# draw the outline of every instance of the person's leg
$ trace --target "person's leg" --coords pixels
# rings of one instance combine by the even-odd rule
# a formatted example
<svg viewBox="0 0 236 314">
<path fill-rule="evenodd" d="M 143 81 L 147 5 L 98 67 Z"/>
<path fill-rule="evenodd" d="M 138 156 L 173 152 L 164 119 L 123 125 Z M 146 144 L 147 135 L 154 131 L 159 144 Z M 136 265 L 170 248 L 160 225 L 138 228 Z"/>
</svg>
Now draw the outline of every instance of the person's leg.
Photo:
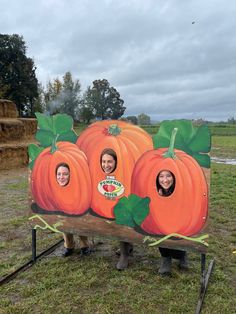
<svg viewBox="0 0 236 314">
<path fill-rule="evenodd" d="M 128 267 L 128 258 L 130 254 L 130 253 L 133 249 L 133 245 L 128 242 L 120 242 L 120 257 L 118 262 L 116 266 L 117 269 L 119 270 L 123 270 Z"/>
<path fill-rule="evenodd" d="M 188 269 L 188 263 L 187 252 L 185 251 L 173 249 L 165 248 L 159 248 L 161 255 L 162 255 L 161 266 L 163 265 L 164 266 L 160 268 L 160 272 L 158 273 L 162 273 L 164 270 L 164 273 L 169 270 L 171 271 L 171 269 L 167 269 L 171 267 L 171 258 L 178 259 L 179 261 L 179 268 L 182 269 Z"/>
<path fill-rule="evenodd" d="M 171 273 L 171 262 L 172 264 L 171 255 L 171 249 L 165 248 L 158 247 L 161 255 L 161 260 L 160 267 L 158 273 L 162 275 L 170 275 Z"/>
<path fill-rule="evenodd" d="M 185 251 L 173 249 L 171 249 L 170 252 L 172 258 L 179 260 L 179 268 L 182 269 L 188 269 L 188 263 L 187 252 Z"/>
<path fill-rule="evenodd" d="M 74 240 L 73 234 L 69 233 L 65 233 L 63 234 L 64 242 L 64 246 L 65 248 L 63 253 L 62 254 L 63 257 L 66 257 L 72 255 L 74 250 L 75 245 Z"/>
<path fill-rule="evenodd" d="M 86 236 L 80 236 L 79 239 L 79 243 L 81 251 L 81 254 L 84 255 L 89 255 L 91 252 L 88 241 L 88 237 Z"/>
<path fill-rule="evenodd" d="M 176 259 L 180 259 L 183 258 L 186 252 L 181 250 L 173 249 L 167 249 L 172 258 Z"/>
<path fill-rule="evenodd" d="M 130 242 L 129 256 L 133 256 L 133 246 Z M 116 255 L 119 256 L 120 256 L 120 246 L 115 252 Z"/>
<path fill-rule="evenodd" d="M 179 261 L 179 268 L 185 270 L 187 270 L 189 267 L 187 252 L 186 251 L 182 251 L 180 249 L 178 253 L 177 251 L 175 254 L 176 257 L 172 257 L 178 259 Z"/>
</svg>

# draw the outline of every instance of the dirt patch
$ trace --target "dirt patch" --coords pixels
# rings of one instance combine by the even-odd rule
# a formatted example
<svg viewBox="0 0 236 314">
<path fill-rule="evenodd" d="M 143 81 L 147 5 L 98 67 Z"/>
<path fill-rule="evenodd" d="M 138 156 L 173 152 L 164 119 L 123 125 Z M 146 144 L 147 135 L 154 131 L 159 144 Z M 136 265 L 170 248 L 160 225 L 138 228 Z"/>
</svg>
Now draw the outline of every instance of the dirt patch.
<svg viewBox="0 0 236 314">
<path fill-rule="evenodd" d="M 27 211 L 23 212 L 19 209 L 28 206 L 27 189 L 26 185 L 28 178 L 28 167 L 19 168 L 8 170 L 2 170 L 0 173 L 0 196 L 1 200 L 0 215 L 0 220 L 1 224 L 14 218 L 17 216 L 23 216 Z"/>
<path fill-rule="evenodd" d="M 26 213 L 28 208 L 27 187 L 28 169 L 27 167 L 0 171 L 0 248 L 0 277 L 9 273 L 22 264 L 25 256 L 30 254 L 30 247 L 29 243 L 30 239 L 30 227 L 27 221 Z M 26 252 L 26 247 L 28 247 L 28 252 Z"/>
<path fill-rule="evenodd" d="M 27 178 L 28 176 L 28 168 L 26 167 L 23 167 L 16 169 L 3 170 L 0 172 L 1 176 L 0 185 L 0 189 L 4 187 L 5 189 L 6 187 L 6 185 L 10 183 L 17 183 L 19 180 L 19 178 Z"/>
</svg>

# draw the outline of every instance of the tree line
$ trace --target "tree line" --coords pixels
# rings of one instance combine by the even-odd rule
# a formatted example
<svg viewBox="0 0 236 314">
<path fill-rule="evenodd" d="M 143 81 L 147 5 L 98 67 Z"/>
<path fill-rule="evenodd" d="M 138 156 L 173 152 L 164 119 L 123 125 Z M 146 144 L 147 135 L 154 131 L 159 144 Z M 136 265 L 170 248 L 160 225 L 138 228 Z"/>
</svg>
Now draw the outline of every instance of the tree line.
<svg viewBox="0 0 236 314">
<path fill-rule="evenodd" d="M 60 113 L 65 113 L 71 115 L 75 121 L 82 121 L 89 123 L 91 119 L 118 119 L 123 115 L 126 108 L 123 104 L 124 102 L 115 88 L 110 86 L 109 82 L 105 79 L 93 81 L 92 86 L 87 88 L 87 89 L 82 95 L 81 90 L 81 85 L 78 79 L 74 80 L 70 72 L 66 72 L 62 79 L 57 78 L 52 81 L 49 81 L 45 89 L 41 86 L 39 90 L 39 95 L 38 102 L 36 107 L 37 111 L 45 111 L 51 114 Z"/>
<path fill-rule="evenodd" d="M 83 96 L 81 93 L 81 86 L 79 80 L 73 80 L 72 74 L 70 72 L 66 72 L 62 79 L 57 78 L 52 81 L 49 81 L 45 89 L 41 85 L 39 89 L 39 95 L 37 103 L 35 107 L 35 111 L 45 112 L 50 114 L 65 113 L 73 117 L 74 121 L 81 121 L 88 123 L 93 119 L 98 119 L 102 120 L 107 119 L 120 119 L 131 122 L 134 124 L 150 124 L 150 117 L 143 113 L 137 116 L 132 116 L 122 117 L 126 108 L 123 105 L 124 101 L 120 97 L 120 95 L 116 89 L 110 86 L 109 82 L 105 79 L 93 81 L 92 87 L 88 87 Z"/>
<path fill-rule="evenodd" d="M 35 111 L 46 112 L 51 114 L 60 113 L 66 113 L 72 116 L 76 120 L 81 120 L 88 122 L 92 119 L 118 119 L 124 114 L 125 110 L 124 101 L 117 90 L 105 79 L 100 79 L 93 81 L 92 86 L 88 87 L 86 91 L 82 94 L 81 85 L 78 79 L 73 79 L 71 72 L 66 72 L 62 79 L 56 78 L 51 81 L 50 80 L 44 88 L 38 81 L 35 73 L 36 69 L 33 59 L 26 56 L 26 52 L 27 48 L 23 37 L 16 34 L 12 35 L 6 35 L 0 34 L 0 98 L 12 100 L 16 105 L 20 116 L 24 115 L 29 116 L 34 116 Z"/>
<path fill-rule="evenodd" d="M 26 56 L 26 46 L 22 36 L 16 35 L 4 35 L 0 34 L 0 98 L 8 99 L 14 101 L 20 114 L 23 111 L 25 106 L 30 109 L 29 110 L 33 111 L 34 103 L 38 96 L 38 81 L 35 74 L 36 68 L 33 59 Z"/>
</svg>

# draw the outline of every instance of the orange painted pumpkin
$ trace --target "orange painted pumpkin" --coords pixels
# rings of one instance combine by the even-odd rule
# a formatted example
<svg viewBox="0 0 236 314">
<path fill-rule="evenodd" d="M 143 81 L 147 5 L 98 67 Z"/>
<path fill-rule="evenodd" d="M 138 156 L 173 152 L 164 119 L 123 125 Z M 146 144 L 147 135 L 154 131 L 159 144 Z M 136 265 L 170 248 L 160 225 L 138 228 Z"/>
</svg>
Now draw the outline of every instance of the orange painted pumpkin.
<svg viewBox="0 0 236 314">
<path fill-rule="evenodd" d="M 99 215 L 108 218 L 114 218 L 113 209 L 120 197 L 127 196 L 130 194 L 131 186 L 131 178 L 135 162 L 146 151 L 153 149 L 152 139 L 144 130 L 138 127 L 122 121 L 110 120 L 106 120 L 91 124 L 80 136 L 77 141 L 77 144 L 80 149 L 85 152 L 88 159 L 92 183 L 92 196 L 91 207 L 94 212 Z M 100 162 L 101 152 L 107 148 L 114 150 L 117 156 L 117 165 L 115 171 L 109 175 L 104 173 L 101 167 Z M 116 193 L 119 189 L 123 191 L 121 195 Z M 106 195 L 114 196 L 109 199 Z M 108 177 L 108 181 L 103 181 L 107 179 Z"/>
<path fill-rule="evenodd" d="M 43 150 L 37 158 L 34 165 L 31 178 L 31 189 L 34 200 L 41 208 L 50 211 L 58 211 L 74 215 L 79 215 L 85 213 L 90 206 L 91 196 L 91 180 L 86 155 L 81 151 L 80 151 L 76 145 L 69 142 L 58 142 L 56 151 L 52 153 L 50 147 Z M 56 176 L 56 172 L 57 166 L 61 163 L 67 163 L 70 169 L 70 179 L 68 184 L 62 187 L 57 183 Z"/>
<path fill-rule="evenodd" d="M 198 233 L 203 227 L 206 221 L 208 210 L 208 197 L 207 184 L 202 169 L 194 159 L 181 150 L 174 149 L 174 156 L 170 157 L 165 157 L 165 153 L 167 152 L 168 148 L 161 148 L 159 149 L 150 151 L 145 153 L 138 161 L 135 166 L 132 178 L 132 193 L 136 194 L 141 197 L 150 197 L 151 201 L 149 206 L 150 210 L 149 214 L 142 224 L 142 229 L 151 234 L 163 234 L 178 233 L 186 236 L 190 236 Z M 159 195 L 156 185 L 156 181 L 158 174 L 163 170 L 167 170 L 173 173 L 175 180 L 175 187 L 173 193 L 167 197 Z"/>
</svg>

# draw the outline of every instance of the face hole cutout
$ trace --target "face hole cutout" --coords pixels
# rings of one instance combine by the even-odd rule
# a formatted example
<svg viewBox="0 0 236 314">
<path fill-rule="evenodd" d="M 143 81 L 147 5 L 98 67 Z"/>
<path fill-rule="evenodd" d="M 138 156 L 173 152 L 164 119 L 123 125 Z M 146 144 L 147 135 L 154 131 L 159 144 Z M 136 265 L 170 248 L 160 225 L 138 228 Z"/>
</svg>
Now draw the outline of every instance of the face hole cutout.
<svg viewBox="0 0 236 314">
<path fill-rule="evenodd" d="M 109 148 L 107 148 L 103 150 L 100 157 L 100 164 L 102 169 L 105 174 L 110 174 L 115 171 L 115 170 L 117 166 L 117 156 L 114 150 Z"/>
<path fill-rule="evenodd" d="M 160 196 L 167 197 L 171 195 L 174 191 L 175 187 L 175 177 L 171 171 L 167 170 L 161 170 L 157 176 L 156 180 L 156 184 L 157 192 Z"/>
<path fill-rule="evenodd" d="M 68 164 L 64 163 L 61 163 L 57 166 L 56 171 L 56 179 L 58 184 L 62 187 L 64 187 L 68 185 L 70 180 L 70 169 Z"/>
</svg>

